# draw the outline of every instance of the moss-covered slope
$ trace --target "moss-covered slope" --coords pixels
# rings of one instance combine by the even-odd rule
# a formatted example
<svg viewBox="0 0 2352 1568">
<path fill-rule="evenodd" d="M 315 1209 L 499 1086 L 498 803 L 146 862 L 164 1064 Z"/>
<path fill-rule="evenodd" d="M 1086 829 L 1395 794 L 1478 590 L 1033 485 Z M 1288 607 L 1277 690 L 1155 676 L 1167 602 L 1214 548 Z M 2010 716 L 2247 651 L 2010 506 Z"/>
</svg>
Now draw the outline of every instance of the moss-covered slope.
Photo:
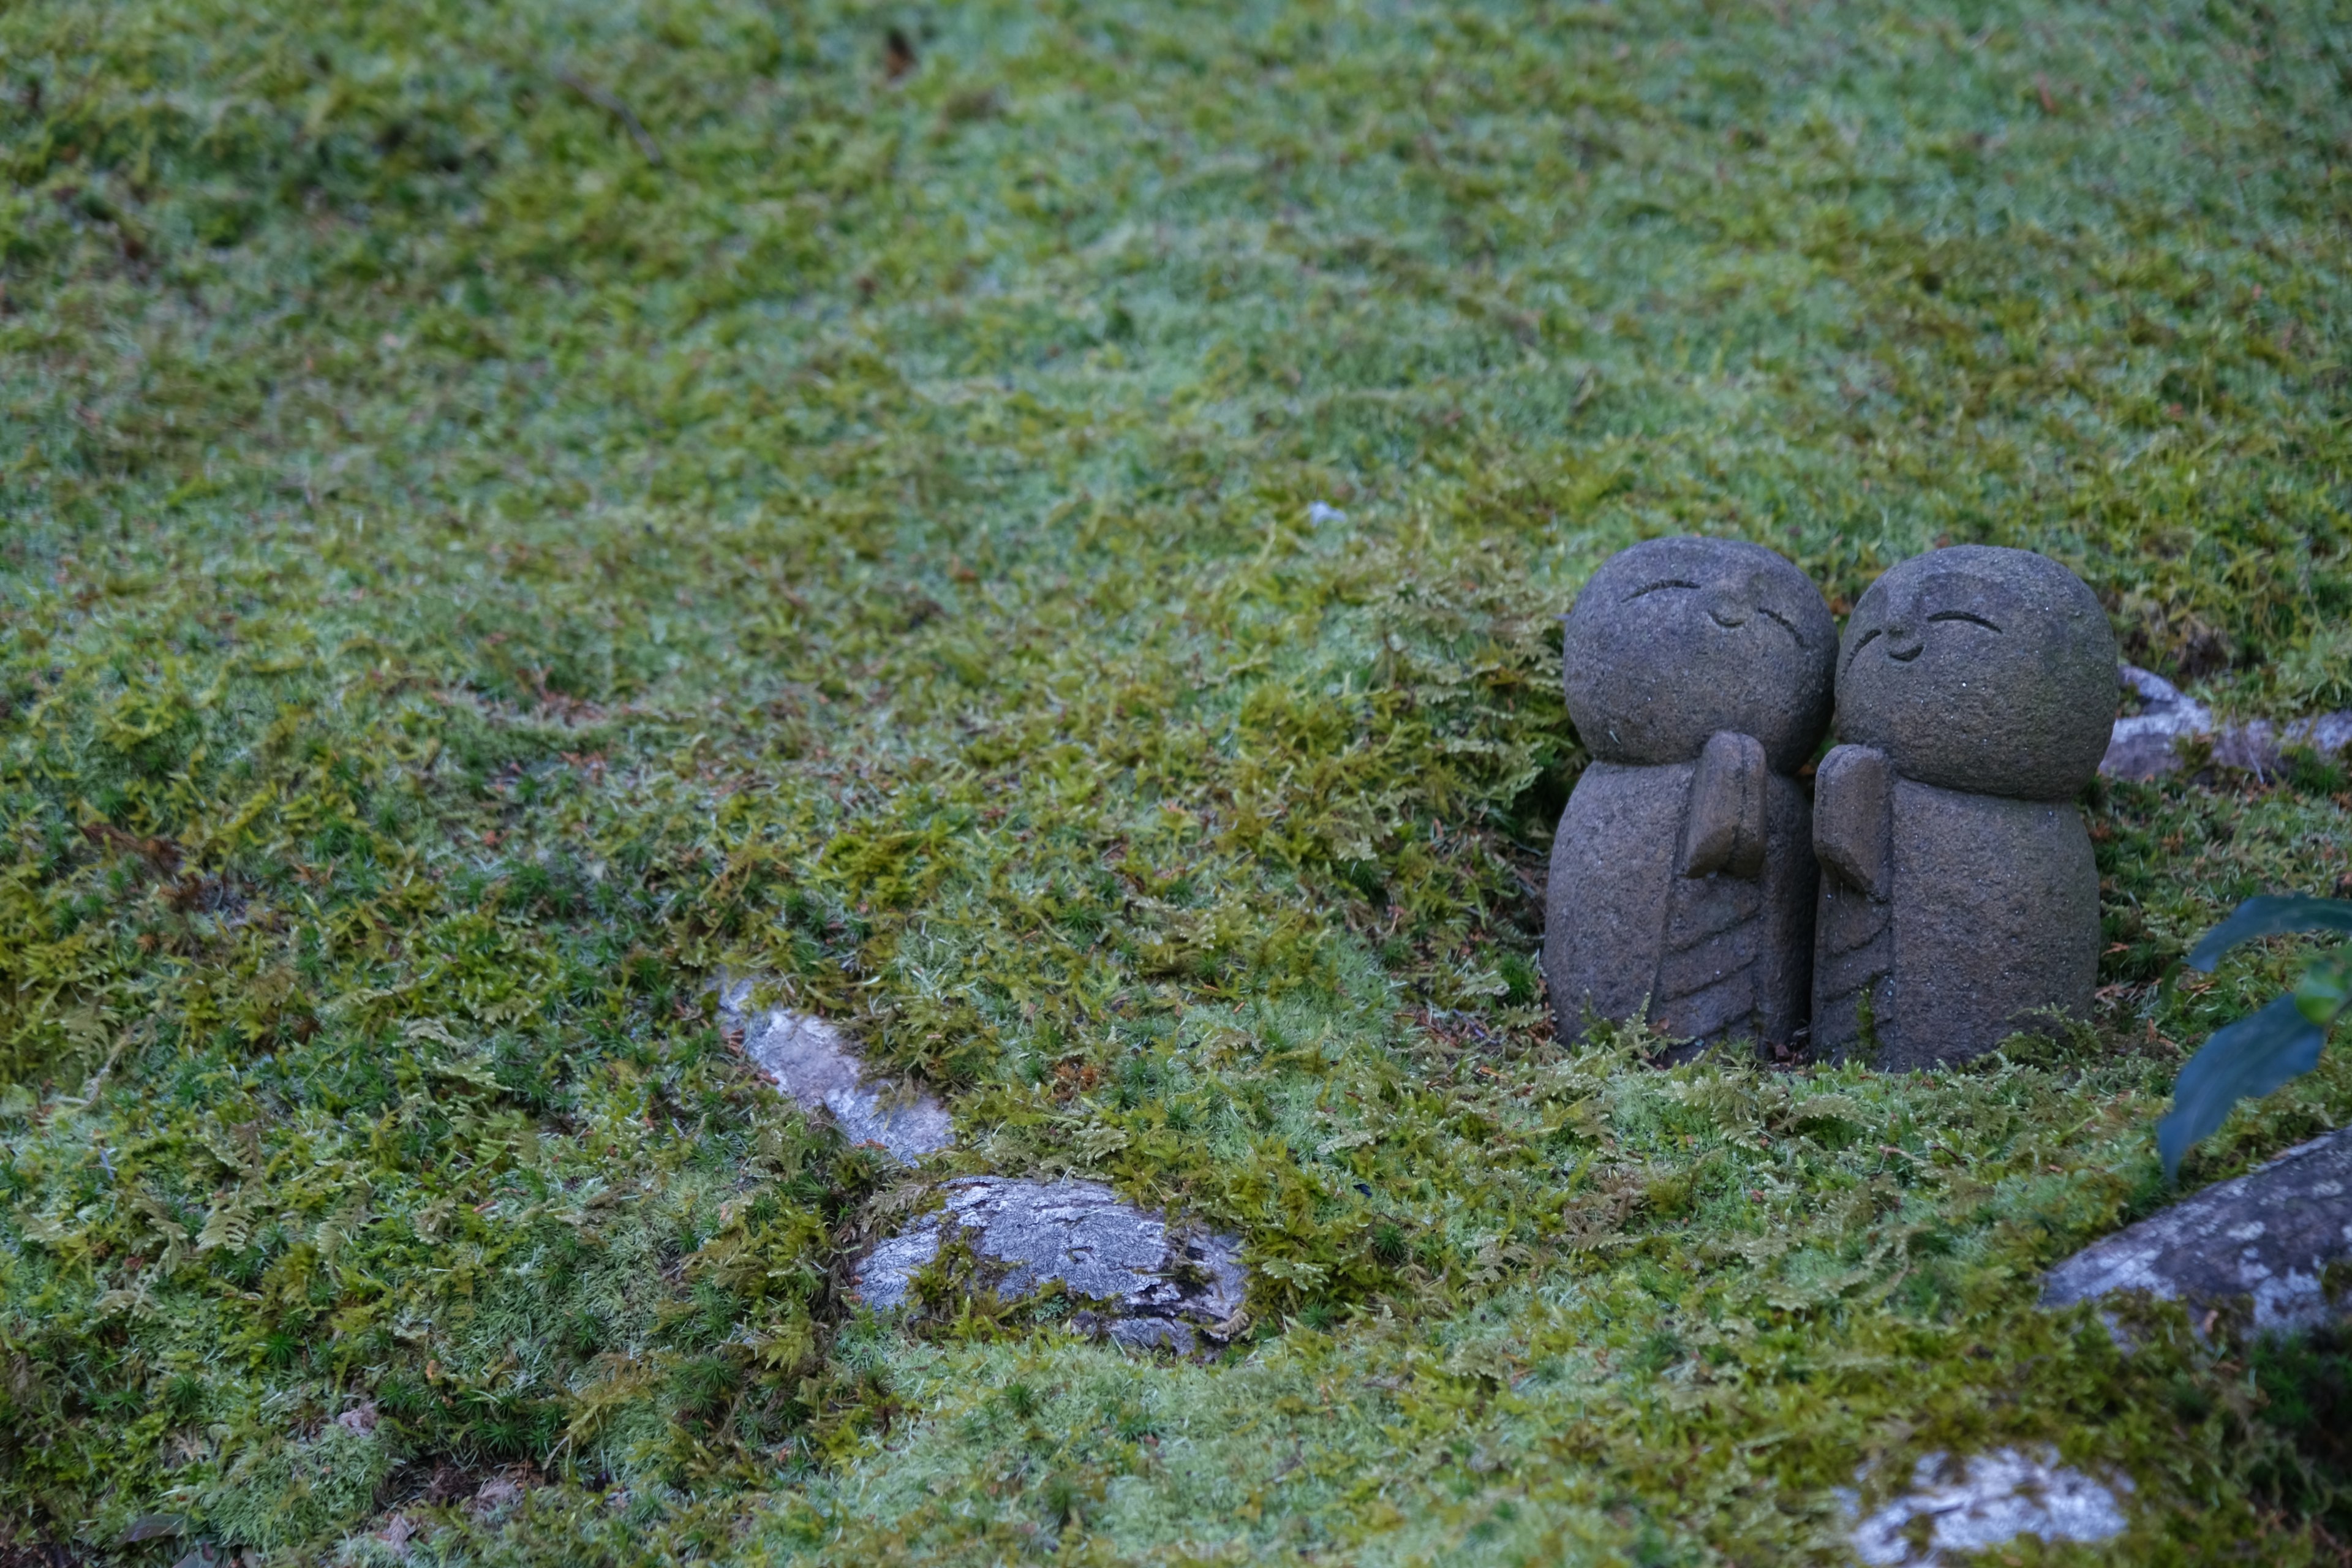
<svg viewBox="0 0 2352 1568">
<path fill-rule="evenodd" d="M 1945 540 L 2044 549 L 2099 590 L 2132 654 L 2231 711 L 2352 703 L 2345 248 L 2352 202 L 2352 29 L 2326 5 L 840 5 L 773 0 L 20 3 L 0 11 L 0 1551 L 164 1563 L 211 1540 L 262 1561 L 1226 1561 L 1779 1563 L 1835 1558 L 1839 1486 L 1883 1493 L 1926 1451 L 2042 1442 L 2137 1487 L 2110 1562 L 2339 1561 L 2349 1539 L 2334 1349 L 2248 1357 L 2174 1321 L 2126 1360 L 2094 1320 L 2033 1309 L 2038 1268 L 2164 1197 L 2148 1129 L 2183 1050 L 2277 982 L 2285 949 L 2161 990 L 2166 965 L 2237 897 L 2345 879 L 2352 805 L 2340 769 L 2116 789 L 2093 803 L 2109 933 L 2099 1027 L 1953 1075 L 1638 1064 L 1638 1036 L 1565 1052 L 1546 1038 L 1533 967 L 1542 844 L 1581 758 L 1558 699 L 1554 618 L 1595 562 L 1642 534 L 1706 529 L 1774 544 L 1846 605 L 1885 564 Z M 1092 1175 L 1245 1238 L 1255 1328 L 1218 1367 L 1136 1360 L 1062 1335 L 1053 1302 L 880 1325 L 845 1306 L 846 1259 L 920 1192 L 776 1099 L 719 1029 L 705 987 L 719 970 L 761 973 L 950 1100 L 962 1142 L 940 1169 Z M 2204 1182 L 2352 1114 L 2352 1055 L 2343 1050 L 2191 1162 Z"/>
</svg>

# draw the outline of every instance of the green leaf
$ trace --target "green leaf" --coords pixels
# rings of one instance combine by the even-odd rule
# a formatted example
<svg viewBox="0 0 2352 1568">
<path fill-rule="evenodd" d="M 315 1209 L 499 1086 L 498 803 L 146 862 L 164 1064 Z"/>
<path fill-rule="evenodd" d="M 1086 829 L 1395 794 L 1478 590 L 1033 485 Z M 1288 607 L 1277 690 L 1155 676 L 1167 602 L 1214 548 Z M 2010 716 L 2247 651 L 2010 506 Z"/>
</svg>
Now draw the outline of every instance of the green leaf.
<svg viewBox="0 0 2352 1568">
<path fill-rule="evenodd" d="M 2324 1031 L 2330 1026 L 2352 1000 L 2352 947 L 2345 947 L 2315 962 L 2300 979 L 2294 994 L 2297 1005 L 2303 1016 Z"/>
<path fill-rule="evenodd" d="M 2188 961 L 2189 968 L 2210 972 L 2231 948 L 2255 938 L 2289 932 L 2324 930 L 2352 933 L 2352 900 L 2295 896 L 2259 896 L 2246 900 L 2199 943 Z"/>
<path fill-rule="evenodd" d="M 2158 1124 L 2158 1146 L 2168 1178 L 2175 1177 L 2185 1152 L 2221 1126 L 2239 1099 L 2263 1096 L 2315 1066 L 2325 1034 L 2304 1016 L 2293 997 L 2281 997 L 2258 1012 L 2217 1032 L 2184 1068 L 2175 1084 L 2173 1110 Z"/>
</svg>

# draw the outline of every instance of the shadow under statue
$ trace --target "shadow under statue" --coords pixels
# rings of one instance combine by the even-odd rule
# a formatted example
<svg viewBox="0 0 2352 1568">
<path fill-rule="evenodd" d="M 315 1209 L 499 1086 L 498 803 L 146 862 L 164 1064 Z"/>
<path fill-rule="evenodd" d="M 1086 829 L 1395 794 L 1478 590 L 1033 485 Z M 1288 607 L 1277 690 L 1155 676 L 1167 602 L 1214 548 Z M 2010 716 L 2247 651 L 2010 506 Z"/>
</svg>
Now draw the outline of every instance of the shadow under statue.
<svg viewBox="0 0 2352 1568">
<path fill-rule="evenodd" d="M 2116 703 L 2116 646 L 2105 614 L 2093 593 L 2062 564 L 2029 551 L 1960 545 L 1905 561 L 1886 573 L 1862 595 L 1845 630 L 1836 682 L 1837 745 L 1817 769 L 1811 833 L 1822 868 L 1813 985 L 1812 1047 L 1833 1058 L 1861 1056 L 1881 1069 L 1900 1070 L 1968 1059 L 2057 1013 L 2086 1017 L 2095 983 L 2100 928 L 2097 868 L 2074 798 L 2093 779 L 2109 739 Z"/>
<path fill-rule="evenodd" d="M 1651 540 L 1612 556 L 1590 579 L 1563 624 L 1563 675 L 1568 710 L 1591 757 L 1558 825 L 1546 897 L 1545 973 L 1560 1037 L 1579 1037 L 1589 1016 L 1623 1021 L 1643 1011 L 1664 1033 L 1701 1045 L 1732 1036 L 1789 1043 L 1806 1023 L 1817 874 L 1807 793 L 1792 774 L 1812 756 L 1829 722 L 1837 640 L 1834 622 L 1818 589 L 1796 566 L 1770 550 L 1743 542 L 1685 537 Z"/>
</svg>

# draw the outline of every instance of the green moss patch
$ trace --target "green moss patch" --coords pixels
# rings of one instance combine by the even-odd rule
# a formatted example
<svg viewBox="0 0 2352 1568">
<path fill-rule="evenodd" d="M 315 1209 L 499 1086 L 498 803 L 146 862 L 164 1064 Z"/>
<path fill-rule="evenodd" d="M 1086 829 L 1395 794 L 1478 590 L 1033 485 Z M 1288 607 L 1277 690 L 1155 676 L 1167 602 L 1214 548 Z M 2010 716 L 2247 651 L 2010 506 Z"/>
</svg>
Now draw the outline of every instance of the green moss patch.
<svg viewBox="0 0 2352 1568">
<path fill-rule="evenodd" d="M 0 22 L 0 1549 L 164 1564 L 211 1541 L 262 1562 L 1011 1561 L 1833 1562 L 1840 1486 L 1888 1487 L 1923 1452 L 2040 1444 L 2136 1483 L 2117 1563 L 2340 1559 L 2345 1483 L 2326 1444 L 2335 1354 L 2207 1343 L 2175 1312 L 2123 1357 L 2094 1318 L 2033 1307 L 2040 1268 L 2166 1199 L 2149 1130 L 2186 1049 L 2278 988 L 2292 945 L 2183 976 L 2174 961 L 2240 897 L 2352 876 L 2342 759 L 2302 757 L 2284 778 L 2111 786 L 2090 802 L 2107 938 L 2096 1026 L 1934 1076 L 1708 1060 L 1660 1071 L 1640 1030 L 1558 1046 L 1534 973 L 1547 837 L 1582 759 L 1557 691 L 1557 617 L 1593 563 L 1641 535 L 1717 531 L 1786 551 L 1844 608 L 1886 564 L 1947 540 L 2043 549 L 2098 590 L 2132 656 L 2232 715 L 2341 707 L 2352 684 L 2342 318 L 2352 56 L 2324 7 L 1377 5 L 868 8 L 710 0 L 230 6 L 31 0 Z M 1245 1240 L 1251 1329 L 1213 1365 L 1079 1345 L 1035 1309 L 901 1327 L 850 1308 L 847 1269 L 923 1193 L 777 1097 L 719 1026 L 706 984 L 755 973 L 950 1102 L 960 1142 L 929 1173 L 1083 1174 Z M 2352 1116 L 2352 1060 L 2341 1050 L 2192 1155 L 2185 1179 L 2211 1181 Z"/>
</svg>

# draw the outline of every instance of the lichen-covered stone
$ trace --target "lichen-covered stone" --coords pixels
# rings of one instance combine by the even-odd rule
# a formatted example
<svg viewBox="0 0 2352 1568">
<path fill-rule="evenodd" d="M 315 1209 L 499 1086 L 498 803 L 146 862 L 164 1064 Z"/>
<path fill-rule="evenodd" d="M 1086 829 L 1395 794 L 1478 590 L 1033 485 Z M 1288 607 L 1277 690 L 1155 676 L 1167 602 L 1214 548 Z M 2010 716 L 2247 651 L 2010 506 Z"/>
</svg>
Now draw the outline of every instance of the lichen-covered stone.
<svg viewBox="0 0 2352 1568">
<path fill-rule="evenodd" d="M 1700 1042 L 1742 1033 L 1774 1043 L 1791 1039 L 1805 1021 L 1816 872 L 1810 851 L 1808 800 L 1791 773 L 1810 756 L 1828 719 L 1835 627 L 1817 588 L 1788 561 L 1757 544 L 1696 538 L 1651 540 L 1612 557 L 1590 579 L 1563 626 L 1563 682 L 1570 715 L 1594 761 L 1581 774 L 1557 829 L 1548 888 L 1544 966 L 1560 1035 L 1580 1035 L 1587 1014 L 1623 1020 L 1643 1010 L 1663 1032 Z"/>
<path fill-rule="evenodd" d="M 1051 1183 L 997 1177 L 970 1177 L 944 1184 L 945 1206 L 874 1247 L 856 1273 L 857 1299 L 881 1310 L 905 1305 L 915 1276 L 936 1259 L 950 1238 L 961 1237 L 1002 1298 L 1017 1300 L 1052 1283 L 1092 1305 L 1088 1320 L 1118 1342 L 1192 1351 L 1200 1334 L 1233 1320 L 1242 1306 L 1246 1284 L 1237 1241 L 1229 1237 L 1171 1228 L 1165 1220 L 1122 1202 L 1103 1184 L 1072 1178 Z"/>
<path fill-rule="evenodd" d="M 2133 780 L 2149 780 L 2181 766 L 2181 742 L 2212 735 L 2216 727 L 2211 710 L 2154 673 L 2127 665 L 2119 667 L 2120 684 L 2138 696 L 2141 711 L 2117 718 L 2112 726 L 2108 746 L 2101 760 L 2100 772 L 2109 776 Z"/>
<path fill-rule="evenodd" d="M 915 1086 L 893 1084 L 872 1074 L 836 1028 L 824 1018 L 786 1009 L 747 1011 L 752 987 L 749 981 L 721 984 L 719 998 L 722 1018 L 742 1030 L 744 1052 L 805 1110 L 827 1112 L 851 1142 L 877 1145 L 904 1164 L 951 1143 L 953 1121 L 938 1100 Z"/>
<path fill-rule="evenodd" d="M 1859 1560 L 1874 1568 L 1940 1568 L 1958 1561 L 1950 1554 L 1989 1552 L 2029 1535 L 2046 1542 L 2095 1543 L 2121 1534 L 2128 1526 L 2116 1492 L 2133 1489 L 2119 1477 L 2116 1488 L 2059 1462 L 2054 1450 L 2004 1447 L 1959 1460 L 1941 1452 L 1925 1455 L 1916 1463 L 1909 1490 L 1857 1521 L 1850 1536 Z"/>
<path fill-rule="evenodd" d="M 2325 755 L 2341 754 L 2352 746 L 2352 710 L 2282 721 L 2256 719 L 2236 723 L 2221 723 L 2209 709 L 2154 673 L 2126 664 L 2119 672 L 2123 685 L 2137 694 L 2140 711 L 2116 719 L 2099 772 L 2113 777 L 2145 781 L 2181 768 L 2190 743 L 2202 742 L 2212 764 L 2264 775 L 2283 768 L 2286 749 L 2305 746 Z"/>
<path fill-rule="evenodd" d="M 1811 1028 L 1814 1048 L 1834 1057 L 1860 1055 L 1894 1071 L 1963 1060 L 1992 1049 L 2010 1034 L 2087 1014 L 2095 983 L 2099 923 L 2097 872 L 2086 829 L 2072 800 L 2092 780 L 2110 740 L 2117 698 L 2114 637 L 2096 597 L 2062 564 L 2030 552 L 1964 545 L 1901 563 L 1864 594 L 1844 633 L 1837 679 L 1837 746 L 1817 769 L 1812 845 L 1823 868 L 1816 923 Z"/>
<path fill-rule="evenodd" d="M 2044 1306 L 2058 1307 L 2137 1292 L 2158 1299 L 2245 1311 L 2247 1326 L 2260 1332 L 2294 1331 L 2352 1316 L 2352 1286 L 2343 1282 L 2343 1267 L 2352 1263 L 2352 1128 L 2305 1142 L 2242 1176 L 2213 1185 L 2084 1249 L 2048 1272 L 2042 1299 Z M 2339 1281 L 2330 1294 L 2330 1270 Z"/>
</svg>

